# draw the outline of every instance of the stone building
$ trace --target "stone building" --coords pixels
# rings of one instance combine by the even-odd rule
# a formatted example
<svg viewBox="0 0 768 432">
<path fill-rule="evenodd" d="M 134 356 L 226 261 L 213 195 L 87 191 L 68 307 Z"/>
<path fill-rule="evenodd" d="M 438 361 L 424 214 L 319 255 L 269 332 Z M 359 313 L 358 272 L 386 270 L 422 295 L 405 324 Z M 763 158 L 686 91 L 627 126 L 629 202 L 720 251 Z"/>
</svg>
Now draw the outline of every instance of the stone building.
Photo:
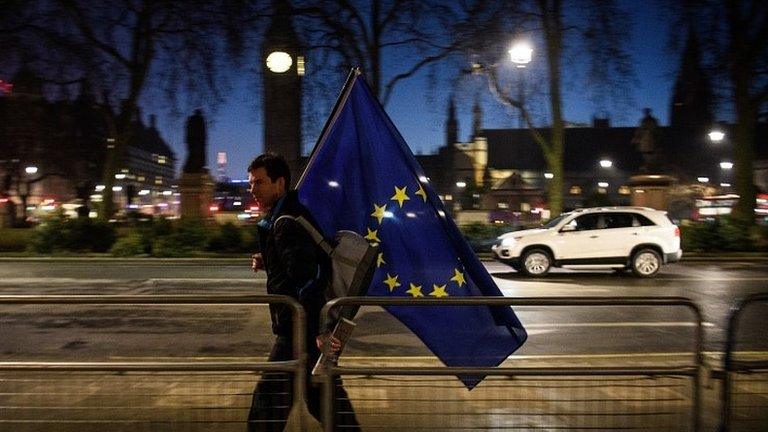
<svg viewBox="0 0 768 432">
<path fill-rule="evenodd" d="M 71 207 L 99 199 L 107 146 L 112 145 L 112 140 L 107 131 L 103 104 L 98 101 L 86 84 L 81 85 L 78 95 L 72 99 L 64 98 L 52 100 L 45 96 L 43 84 L 30 69 L 23 68 L 6 82 L 0 95 L 0 173 L 2 180 L 3 225 L 13 224 L 13 220 L 27 216 L 26 207 L 33 213 L 44 203 L 49 203 L 45 208 L 66 204 Z M 150 125 L 144 125 L 137 111 L 132 124 L 133 132 L 126 148 L 124 160 L 116 175 L 116 201 L 125 207 L 129 202 L 154 204 L 153 196 L 165 202 L 175 180 L 175 156 L 157 130 L 154 116 L 150 116 Z"/>
</svg>

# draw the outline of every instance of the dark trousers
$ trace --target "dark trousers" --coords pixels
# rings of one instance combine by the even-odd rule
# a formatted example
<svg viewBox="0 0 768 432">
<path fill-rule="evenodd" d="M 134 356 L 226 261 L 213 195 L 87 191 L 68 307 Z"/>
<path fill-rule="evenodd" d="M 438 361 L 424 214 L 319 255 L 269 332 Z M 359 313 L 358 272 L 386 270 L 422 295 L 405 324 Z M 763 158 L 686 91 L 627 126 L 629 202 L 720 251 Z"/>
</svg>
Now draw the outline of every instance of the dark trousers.
<svg viewBox="0 0 768 432">
<path fill-rule="evenodd" d="M 252 402 L 248 418 L 248 431 L 280 432 L 284 429 L 293 398 L 293 374 L 279 372 L 263 374 L 254 391 Z M 307 405 L 309 411 L 318 421 L 322 421 L 321 406 L 322 387 L 311 383 L 311 372 L 320 354 L 314 340 L 306 340 L 308 358 L 306 375 Z M 344 430 L 359 431 L 359 425 L 346 392 L 343 387 L 341 379 L 337 378 L 335 383 L 334 390 L 335 421 L 337 425 L 345 425 Z M 291 337 L 278 336 L 269 357 L 269 361 L 285 361 L 294 359 Z"/>
</svg>

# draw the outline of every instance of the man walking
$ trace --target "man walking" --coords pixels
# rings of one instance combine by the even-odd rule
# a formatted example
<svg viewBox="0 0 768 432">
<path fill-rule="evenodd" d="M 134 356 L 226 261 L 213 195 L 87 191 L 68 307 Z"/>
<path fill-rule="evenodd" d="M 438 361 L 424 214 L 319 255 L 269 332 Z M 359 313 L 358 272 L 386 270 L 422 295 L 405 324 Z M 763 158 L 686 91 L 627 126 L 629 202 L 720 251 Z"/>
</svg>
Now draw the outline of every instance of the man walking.
<svg viewBox="0 0 768 432">
<path fill-rule="evenodd" d="M 307 323 L 305 346 L 308 358 L 306 375 L 307 383 L 307 406 L 311 414 L 320 421 L 320 389 L 309 382 L 311 370 L 318 358 L 325 335 L 321 334 L 319 323 L 321 309 L 325 302 L 325 288 L 329 282 L 331 269 L 329 257 L 319 248 L 305 229 L 294 218 L 279 218 L 285 215 L 304 218 L 317 227 L 317 223 L 308 211 L 299 201 L 296 191 L 289 190 L 291 175 L 287 162 L 277 154 L 265 153 L 254 159 L 248 167 L 250 192 L 263 210 L 268 212 L 258 225 L 260 249 L 252 258 L 253 271 L 265 270 L 267 274 L 267 293 L 284 295 L 297 299 L 306 311 Z M 285 373 L 265 373 L 255 389 L 248 419 L 248 431 L 283 431 L 292 402 L 293 393 L 292 377 Z M 282 361 L 294 359 L 291 309 L 286 305 L 270 304 L 270 311 L 273 333 L 277 336 L 268 361 Z M 339 379 L 335 387 L 335 396 L 338 412 L 346 413 L 339 421 L 357 431 L 357 420 Z M 337 351 L 340 347 L 339 340 L 331 339 L 331 349 Z"/>
</svg>

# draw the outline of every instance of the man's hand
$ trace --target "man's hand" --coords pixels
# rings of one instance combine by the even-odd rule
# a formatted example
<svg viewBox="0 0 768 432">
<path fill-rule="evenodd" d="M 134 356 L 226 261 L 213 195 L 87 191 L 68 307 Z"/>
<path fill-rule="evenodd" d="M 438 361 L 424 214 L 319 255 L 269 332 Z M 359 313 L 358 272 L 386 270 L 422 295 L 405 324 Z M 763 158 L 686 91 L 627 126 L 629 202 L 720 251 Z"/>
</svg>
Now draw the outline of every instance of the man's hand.
<svg viewBox="0 0 768 432">
<path fill-rule="evenodd" d="M 341 344 L 340 340 L 336 338 L 329 334 L 324 334 L 316 336 L 316 343 L 318 347 L 322 352 L 323 346 L 324 341 L 328 338 L 330 341 L 330 354 L 336 354 L 341 348 Z"/>
<path fill-rule="evenodd" d="M 254 253 L 252 256 L 252 269 L 255 273 L 259 271 L 264 269 L 264 265 L 263 258 L 261 253 Z"/>
</svg>

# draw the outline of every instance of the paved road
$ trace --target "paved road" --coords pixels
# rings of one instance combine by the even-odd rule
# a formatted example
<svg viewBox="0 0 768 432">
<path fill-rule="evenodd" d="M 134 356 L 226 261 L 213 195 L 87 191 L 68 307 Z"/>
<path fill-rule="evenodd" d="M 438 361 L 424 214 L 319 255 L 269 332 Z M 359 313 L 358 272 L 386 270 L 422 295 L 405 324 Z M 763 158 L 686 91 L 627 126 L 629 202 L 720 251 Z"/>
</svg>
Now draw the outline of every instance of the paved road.
<svg viewBox="0 0 768 432">
<path fill-rule="evenodd" d="M 147 307 L 39 306 L 9 307 L 0 307 L 0 354 L 6 358 L 117 358 L 135 356 L 264 356 L 271 345 L 266 307 L 162 306 Z M 254 275 L 248 268 L 248 261 L 74 261 L 0 262 L 0 294 L 199 294 L 264 293 L 264 273 Z M 767 291 L 768 264 L 707 262 L 670 265 L 657 278 L 646 280 L 604 271 L 580 272 L 556 269 L 549 277 L 541 280 L 524 278 L 502 264 L 487 261 L 486 266 L 506 296 L 682 296 L 692 298 L 701 306 L 704 314 L 707 351 L 722 351 L 725 322 L 729 308 L 738 299 L 752 292 Z M 602 355 L 627 354 L 642 357 L 688 351 L 693 334 L 692 316 L 682 308 L 596 308 L 530 307 L 517 310 L 530 335 L 529 341 L 516 355 Z M 355 337 L 346 354 L 350 356 L 430 356 L 429 352 L 410 331 L 384 311 L 376 308 L 363 308 L 359 316 Z M 767 308 L 756 308 L 746 317 L 744 350 L 768 350 L 758 317 Z"/>
</svg>

